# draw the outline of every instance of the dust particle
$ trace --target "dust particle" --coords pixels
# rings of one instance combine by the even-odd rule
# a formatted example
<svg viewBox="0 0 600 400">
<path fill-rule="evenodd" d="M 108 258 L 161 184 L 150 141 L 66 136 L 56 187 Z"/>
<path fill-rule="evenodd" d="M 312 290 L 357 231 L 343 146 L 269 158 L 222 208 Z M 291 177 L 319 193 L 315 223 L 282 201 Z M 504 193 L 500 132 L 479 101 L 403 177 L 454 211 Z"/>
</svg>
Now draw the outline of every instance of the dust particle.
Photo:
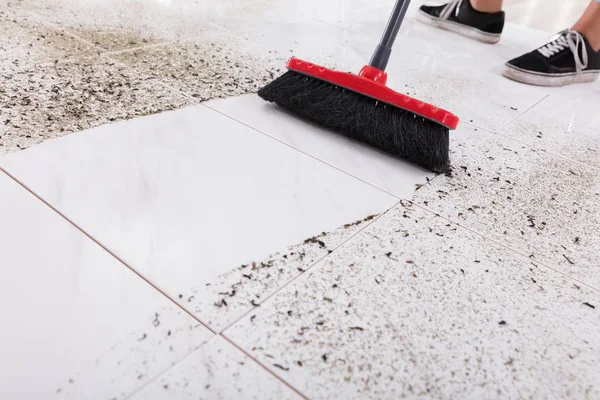
<svg viewBox="0 0 600 400">
<path fill-rule="evenodd" d="M 285 371 L 289 371 L 289 368 L 287 367 L 285 367 L 279 364 L 272 364 L 276 367 L 280 369 Z"/>
</svg>

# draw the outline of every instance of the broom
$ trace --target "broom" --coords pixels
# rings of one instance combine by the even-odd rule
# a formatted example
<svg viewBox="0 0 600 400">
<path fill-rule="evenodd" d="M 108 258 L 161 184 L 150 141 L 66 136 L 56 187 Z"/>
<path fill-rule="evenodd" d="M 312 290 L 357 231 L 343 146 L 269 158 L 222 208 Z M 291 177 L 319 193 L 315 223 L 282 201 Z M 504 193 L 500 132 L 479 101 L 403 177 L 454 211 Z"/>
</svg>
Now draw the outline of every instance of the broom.
<svg viewBox="0 0 600 400">
<path fill-rule="evenodd" d="M 325 127 L 394 155 L 408 160 L 437 173 L 446 172 L 449 166 L 449 130 L 455 129 L 459 121 L 458 117 L 447 111 L 394 91 L 386 86 L 387 75 L 384 71 L 388 63 L 392 47 L 409 5 L 410 0 L 397 0 L 380 42 L 368 65 L 364 66 L 358 75 L 330 69 L 293 57 L 287 62 L 287 72 L 258 91 L 258 95 L 265 100 L 272 102 L 291 112 Z"/>
</svg>

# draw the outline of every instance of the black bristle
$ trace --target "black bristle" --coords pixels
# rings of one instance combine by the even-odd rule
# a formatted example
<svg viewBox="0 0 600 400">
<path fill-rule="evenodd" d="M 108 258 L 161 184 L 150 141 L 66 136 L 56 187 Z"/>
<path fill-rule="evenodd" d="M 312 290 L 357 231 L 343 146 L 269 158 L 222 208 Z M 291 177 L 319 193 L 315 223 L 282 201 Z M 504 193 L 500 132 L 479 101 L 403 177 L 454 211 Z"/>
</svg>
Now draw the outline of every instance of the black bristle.
<svg viewBox="0 0 600 400">
<path fill-rule="evenodd" d="M 442 125 L 407 111 L 335 85 L 294 71 L 288 71 L 260 90 L 257 94 L 263 99 L 274 103 L 291 112 L 325 127 L 339 132 L 348 137 L 360 141 L 396 156 L 403 158 L 435 172 L 441 173 L 446 172 L 449 166 L 449 129 Z"/>
</svg>

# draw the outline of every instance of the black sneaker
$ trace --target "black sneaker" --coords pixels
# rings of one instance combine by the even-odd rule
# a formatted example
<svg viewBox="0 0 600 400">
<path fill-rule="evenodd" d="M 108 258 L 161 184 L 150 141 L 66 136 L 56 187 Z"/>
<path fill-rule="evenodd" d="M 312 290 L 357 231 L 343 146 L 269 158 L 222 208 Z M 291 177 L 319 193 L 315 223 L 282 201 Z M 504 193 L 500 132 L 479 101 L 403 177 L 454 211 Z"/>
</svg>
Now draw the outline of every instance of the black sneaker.
<svg viewBox="0 0 600 400">
<path fill-rule="evenodd" d="M 590 45 L 586 37 L 579 32 L 567 29 L 559 33 L 558 38 L 531 52 L 509 61 L 503 74 L 507 78 L 524 83 L 542 86 L 561 86 L 574 83 L 592 82 L 596 80 L 600 74 L 600 51 L 595 51 Z"/>
<path fill-rule="evenodd" d="M 426 24 L 439 28 L 455 32 L 464 36 L 487 43 L 497 43 L 500 39 L 504 25 L 505 15 L 503 11 L 492 13 L 479 12 L 473 8 L 469 0 L 452 0 L 448 3 L 440 6 L 421 6 L 417 16 L 417 20 Z"/>
</svg>

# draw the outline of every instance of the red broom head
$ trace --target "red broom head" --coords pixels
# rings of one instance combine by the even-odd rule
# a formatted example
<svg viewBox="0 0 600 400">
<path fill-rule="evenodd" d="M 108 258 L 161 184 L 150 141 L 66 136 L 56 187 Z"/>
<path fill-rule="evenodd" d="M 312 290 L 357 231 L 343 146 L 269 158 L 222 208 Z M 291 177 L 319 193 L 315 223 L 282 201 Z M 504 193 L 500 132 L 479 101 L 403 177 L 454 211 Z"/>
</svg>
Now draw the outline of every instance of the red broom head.
<svg viewBox="0 0 600 400">
<path fill-rule="evenodd" d="M 363 67 L 358 75 L 327 68 L 293 57 L 287 63 L 288 69 L 335 85 L 405 110 L 442 125 L 452 130 L 456 129 L 460 119 L 455 115 L 443 109 L 395 91 L 386 86 L 387 78 L 387 73 L 381 70 L 367 65 Z"/>
</svg>

